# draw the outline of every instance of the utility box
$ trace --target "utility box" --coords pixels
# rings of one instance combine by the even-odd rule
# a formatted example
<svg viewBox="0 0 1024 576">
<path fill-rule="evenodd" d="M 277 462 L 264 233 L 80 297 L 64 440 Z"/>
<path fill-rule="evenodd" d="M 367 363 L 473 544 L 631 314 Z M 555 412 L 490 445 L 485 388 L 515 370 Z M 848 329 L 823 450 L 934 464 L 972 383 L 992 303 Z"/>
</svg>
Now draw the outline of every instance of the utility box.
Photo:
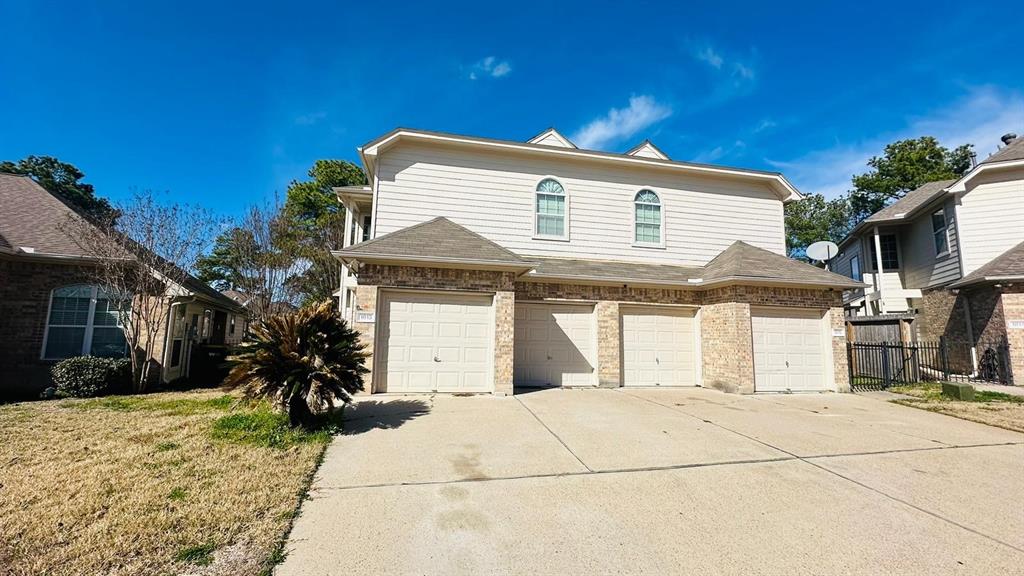
<svg viewBox="0 0 1024 576">
<path fill-rule="evenodd" d="M 973 401 L 974 397 L 974 388 L 970 384 L 943 382 L 942 385 L 942 394 L 947 397 L 958 400 L 967 401 Z"/>
</svg>

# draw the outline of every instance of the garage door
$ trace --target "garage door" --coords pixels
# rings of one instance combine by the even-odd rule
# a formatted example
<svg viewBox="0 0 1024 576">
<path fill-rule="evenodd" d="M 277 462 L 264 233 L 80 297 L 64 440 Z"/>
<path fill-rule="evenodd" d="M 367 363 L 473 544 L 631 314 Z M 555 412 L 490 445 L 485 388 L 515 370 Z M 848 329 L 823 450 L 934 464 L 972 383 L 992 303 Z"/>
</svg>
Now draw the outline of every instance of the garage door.
<svg viewBox="0 0 1024 576">
<path fill-rule="evenodd" d="M 695 325 L 695 309 L 657 309 L 623 308 L 622 323 L 623 386 L 696 386 Z"/>
<path fill-rule="evenodd" d="M 823 312 L 810 310 L 756 309 L 752 310 L 752 330 L 756 391 L 798 391 L 823 390 L 827 388 L 825 342 Z"/>
<path fill-rule="evenodd" d="M 385 293 L 383 300 L 384 317 L 382 318 L 383 380 L 378 386 L 388 392 L 492 392 L 492 348 L 494 324 L 490 296 L 431 293 Z"/>
<path fill-rule="evenodd" d="M 594 322 L 594 306 L 588 305 L 541 304 L 517 303 L 515 309 L 514 381 L 517 386 L 596 386 L 596 346 Z"/>
</svg>

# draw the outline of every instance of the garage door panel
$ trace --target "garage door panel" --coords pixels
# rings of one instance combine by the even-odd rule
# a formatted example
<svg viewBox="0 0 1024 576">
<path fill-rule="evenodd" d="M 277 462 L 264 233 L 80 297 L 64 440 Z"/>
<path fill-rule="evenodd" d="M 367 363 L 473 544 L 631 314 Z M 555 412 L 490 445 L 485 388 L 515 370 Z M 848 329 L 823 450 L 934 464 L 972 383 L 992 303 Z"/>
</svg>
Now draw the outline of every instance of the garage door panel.
<svg viewBox="0 0 1024 576">
<path fill-rule="evenodd" d="M 411 392 L 425 392 L 492 391 L 490 368 L 492 355 L 493 327 L 490 296 L 435 293 L 386 293 L 383 299 L 382 336 L 386 341 L 382 343 L 385 380 L 382 387 L 388 391 Z"/>
<path fill-rule="evenodd" d="M 695 332 L 696 328 L 695 311 L 687 309 L 650 309 L 623 307 L 621 321 L 623 373 L 624 386 L 696 386 L 696 375 Z"/>
<path fill-rule="evenodd" d="M 822 390 L 827 388 L 826 367 L 826 353 L 822 311 L 793 309 L 753 309 L 751 320 L 755 375 L 755 389 L 759 391 L 787 391 Z"/>
<path fill-rule="evenodd" d="M 593 306 L 556 304 L 517 303 L 516 310 L 514 379 L 517 386 L 591 386 L 595 384 L 595 358 Z"/>
</svg>

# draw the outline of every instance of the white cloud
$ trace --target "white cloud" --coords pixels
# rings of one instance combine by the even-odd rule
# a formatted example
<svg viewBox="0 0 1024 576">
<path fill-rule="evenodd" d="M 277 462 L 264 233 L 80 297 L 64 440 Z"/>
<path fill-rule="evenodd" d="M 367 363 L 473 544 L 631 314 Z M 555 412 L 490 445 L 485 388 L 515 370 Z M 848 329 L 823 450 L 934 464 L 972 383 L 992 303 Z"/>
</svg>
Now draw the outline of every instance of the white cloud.
<svg viewBox="0 0 1024 576">
<path fill-rule="evenodd" d="M 500 78 L 509 74 L 512 70 L 510 63 L 506 60 L 499 60 L 493 56 L 488 56 L 472 65 L 470 69 L 469 76 L 470 80 L 476 80 L 482 77 L 487 77 Z"/>
<path fill-rule="evenodd" d="M 996 150 L 1000 144 L 999 137 L 1007 132 L 1021 133 L 1024 129 L 1024 93 L 987 86 L 972 89 L 962 98 L 925 116 L 908 118 L 905 126 L 901 129 L 848 143 L 838 143 L 832 147 L 814 151 L 789 161 L 765 161 L 783 172 L 802 191 L 808 193 L 821 193 L 830 199 L 850 189 L 852 176 L 866 171 L 868 158 L 882 153 L 885 145 L 899 139 L 935 136 L 944 147 L 951 148 L 968 143 L 972 143 L 980 161 Z"/>
<path fill-rule="evenodd" d="M 605 115 L 590 122 L 578 130 L 571 138 L 580 148 L 591 149 L 598 149 L 634 135 L 638 132 L 670 116 L 673 112 L 669 106 L 659 103 L 651 96 L 642 95 L 630 97 L 628 108 L 612 108 Z"/>
<path fill-rule="evenodd" d="M 761 121 L 753 130 L 754 134 L 760 133 L 764 131 L 778 126 L 778 123 L 776 121 L 766 118 Z"/>
<path fill-rule="evenodd" d="M 309 113 L 301 115 L 295 118 L 294 123 L 301 126 L 310 126 L 316 124 L 327 117 L 327 112 L 323 111 L 319 111 L 317 112 Z"/>
<path fill-rule="evenodd" d="M 713 163 L 737 151 L 741 151 L 746 147 L 746 143 L 741 140 L 737 140 L 731 144 L 723 146 L 718 146 L 710 150 L 698 154 L 692 161 L 699 163 Z"/>
<path fill-rule="evenodd" d="M 698 60 L 706 63 L 712 67 L 721 70 L 724 60 L 711 46 L 705 46 L 696 52 L 695 56 Z"/>
</svg>

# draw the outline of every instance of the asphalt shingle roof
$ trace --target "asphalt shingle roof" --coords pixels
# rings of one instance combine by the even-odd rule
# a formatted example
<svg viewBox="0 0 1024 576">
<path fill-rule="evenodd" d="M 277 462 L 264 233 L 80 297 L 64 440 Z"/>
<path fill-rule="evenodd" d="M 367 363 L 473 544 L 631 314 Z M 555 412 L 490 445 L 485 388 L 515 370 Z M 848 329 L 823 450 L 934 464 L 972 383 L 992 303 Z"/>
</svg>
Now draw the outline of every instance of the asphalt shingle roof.
<svg viewBox="0 0 1024 576">
<path fill-rule="evenodd" d="M 515 265 L 522 264 L 527 268 L 530 264 L 514 253 L 483 237 L 443 217 L 439 217 L 432 220 L 408 227 L 349 247 L 338 252 L 346 256 L 389 257 L 395 258 L 406 257 L 418 259 L 431 259 L 443 261 L 461 260 Z"/>
<path fill-rule="evenodd" d="M 927 204 L 940 195 L 944 189 L 953 184 L 956 180 L 941 180 L 927 183 L 910 192 L 892 204 L 880 210 L 867 218 L 864 222 L 879 222 L 902 218 L 898 215 L 908 215 Z"/>
<path fill-rule="evenodd" d="M 700 267 L 695 267 L 655 264 L 634 263 L 613 261 L 571 259 L 563 258 L 550 258 L 527 256 L 527 260 L 535 263 L 535 274 L 541 276 L 552 276 L 593 280 L 607 280 L 625 282 L 653 281 L 686 284 L 692 279 L 700 279 L 704 269 Z"/>
<path fill-rule="evenodd" d="M 1024 160 L 1024 137 L 1018 137 L 1012 141 L 1007 145 L 991 155 L 979 164 L 987 164 L 1006 161 L 1020 160 Z"/>
<path fill-rule="evenodd" d="M 703 283 L 707 284 L 727 279 L 739 281 L 786 282 L 848 288 L 861 287 L 861 283 L 844 276 L 751 245 L 738 240 L 717 256 L 705 266 L 703 274 Z"/>
<path fill-rule="evenodd" d="M 951 287 L 957 287 L 980 283 L 995 279 L 1018 278 L 1024 278 L 1024 242 L 1021 242 L 977 269 L 962 279 L 952 284 Z"/>
</svg>

